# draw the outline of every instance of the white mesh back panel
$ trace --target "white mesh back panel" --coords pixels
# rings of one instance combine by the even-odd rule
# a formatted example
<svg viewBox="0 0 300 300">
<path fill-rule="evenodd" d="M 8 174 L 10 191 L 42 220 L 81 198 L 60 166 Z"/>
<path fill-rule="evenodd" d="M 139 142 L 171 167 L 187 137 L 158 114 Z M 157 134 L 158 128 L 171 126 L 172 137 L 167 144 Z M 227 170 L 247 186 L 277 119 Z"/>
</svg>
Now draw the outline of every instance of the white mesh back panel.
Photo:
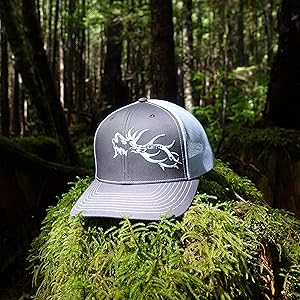
<svg viewBox="0 0 300 300">
<path fill-rule="evenodd" d="M 212 151 L 206 134 L 203 128 L 198 120 L 194 116 L 184 109 L 170 102 L 165 101 L 161 100 L 154 100 L 152 98 L 149 102 L 159 106 L 165 109 L 171 113 L 177 120 L 182 130 L 183 135 L 186 143 L 188 168 L 187 171 L 190 179 L 195 178 L 207 172 L 212 169 L 214 165 L 214 161 Z"/>
</svg>

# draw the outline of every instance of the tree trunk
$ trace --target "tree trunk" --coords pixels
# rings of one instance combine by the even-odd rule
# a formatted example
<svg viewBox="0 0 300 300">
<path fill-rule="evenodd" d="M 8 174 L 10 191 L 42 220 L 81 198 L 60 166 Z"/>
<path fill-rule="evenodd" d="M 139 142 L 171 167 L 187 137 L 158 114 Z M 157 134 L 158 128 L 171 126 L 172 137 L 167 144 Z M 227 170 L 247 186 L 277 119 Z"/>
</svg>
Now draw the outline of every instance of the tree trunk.
<svg viewBox="0 0 300 300">
<path fill-rule="evenodd" d="M 246 64 L 246 60 L 244 42 L 244 33 L 245 29 L 244 22 L 244 11 L 245 1 L 243 0 L 239 0 L 239 6 L 237 14 L 238 21 L 237 22 L 237 33 L 236 40 L 237 38 L 236 61 L 236 66 L 243 66 Z"/>
<path fill-rule="evenodd" d="M 7 1 L 0 1 L 0 7 L 1 19 L 6 26 L 7 34 L 11 48 L 14 53 L 16 62 L 22 75 L 23 80 L 31 97 L 32 101 L 36 107 L 40 118 L 44 125 L 45 134 L 51 136 L 55 136 L 55 129 L 53 120 L 49 111 L 49 107 L 47 101 L 41 101 L 41 96 L 39 88 L 39 83 L 34 70 L 32 53 L 30 44 L 22 27 L 24 22 L 22 14 L 22 9 L 20 3 L 16 2 L 13 0 Z"/>
<path fill-rule="evenodd" d="M 74 24 L 75 18 L 75 13 L 78 0 L 69 0 L 66 3 L 66 10 L 68 13 L 68 17 L 66 23 L 66 31 L 64 32 L 66 36 L 64 48 L 64 96 L 65 106 L 68 110 L 68 123 L 71 124 L 71 114 L 74 109 L 75 99 L 75 70 L 74 65 L 75 61 L 74 61 L 76 50 L 76 43 L 75 45 L 76 40 L 75 23 Z"/>
<path fill-rule="evenodd" d="M 58 27 L 58 23 L 60 8 L 60 0 L 56 0 L 55 9 L 55 14 L 53 31 L 53 42 L 52 61 L 52 70 L 53 74 L 56 74 L 57 59 L 58 47 Z"/>
<path fill-rule="evenodd" d="M 272 61 L 273 55 L 273 47 L 272 49 L 273 43 L 273 30 L 274 32 L 273 23 L 273 18 L 272 14 L 273 10 L 273 0 L 268 0 L 267 4 L 265 5 L 264 12 L 265 26 L 265 30 L 267 41 L 267 53 L 268 57 L 267 58 L 268 62 L 268 66 L 270 66 Z"/>
<path fill-rule="evenodd" d="M 267 98 L 267 104 L 265 112 L 267 120 L 277 126 L 294 129 L 300 129 L 300 122 L 299 118 L 300 106 L 300 62 L 299 58 L 300 48 L 300 23 L 299 19 L 300 13 L 300 2 L 297 0 L 283 0 L 279 12 L 279 33 L 278 50 L 274 58 L 270 76 L 269 88 Z"/>
<path fill-rule="evenodd" d="M 230 35 L 233 33 L 229 30 L 231 29 L 230 22 L 231 22 L 230 17 L 230 12 L 229 14 L 230 7 L 227 7 L 225 3 L 224 8 L 224 25 L 223 58 L 223 79 L 222 77 L 223 85 L 222 106 L 221 119 L 221 123 L 222 133 L 221 140 L 219 144 L 217 152 L 218 152 L 220 148 L 221 148 L 224 141 L 225 127 L 227 109 L 228 101 L 228 85 L 229 87 L 228 78 L 228 74 L 233 65 L 233 53 L 229 51 L 230 45 L 229 47 L 230 41 Z"/>
<path fill-rule="evenodd" d="M 152 77 L 151 96 L 153 98 L 161 98 L 176 103 L 181 104 L 177 98 L 177 79 L 175 59 L 175 50 L 173 34 L 174 34 L 173 23 L 172 18 L 173 14 L 172 9 L 172 1 L 170 0 L 161 1 L 157 0 L 151 0 L 151 29 L 152 33 L 151 56 L 151 73 Z"/>
<path fill-rule="evenodd" d="M 123 106 L 128 103 L 128 93 L 122 81 L 121 63 L 122 57 L 122 37 L 121 37 L 123 28 L 122 19 L 118 16 L 114 16 L 112 20 L 108 21 L 106 25 L 106 37 L 107 41 L 106 48 L 106 53 L 104 65 L 104 74 L 101 83 L 101 93 L 104 104 L 110 104 L 112 110 Z"/>
<path fill-rule="evenodd" d="M 1 100 L 0 105 L 1 127 L 1 132 L 3 136 L 9 137 L 10 133 L 10 112 L 9 108 L 8 87 L 8 49 L 7 38 L 4 26 L 1 24 L 1 59 L 1 86 L 0 90 Z"/>
<path fill-rule="evenodd" d="M 15 136 L 19 136 L 21 132 L 21 127 L 20 108 L 20 93 L 19 78 L 19 74 L 16 66 L 15 65 L 14 72 L 14 87 L 13 92 L 14 90 L 13 99 L 13 115 L 12 122 L 13 132 Z"/>
<path fill-rule="evenodd" d="M 193 42 L 192 19 L 192 0 L 183 0 L 183 26 L 182 31 L 183 29 L 183 63 L 183 83 L 184 97 L 185 107 L 188 111 L 192 112 L 193 104 L 193 90 L 192 81 L 193 59 Z"/>
<path fill-rule="evenodd" d="M 77 56 L 78 58 L 76 64 L 77 64 L 76 93 L 77 95 L 76 100 L 76 104 L 77 122 L 82 122 L 81 118 L 84 108 L 86 100 L 86 85 L 85 81 L 86 77 L 85 52 L 86 48 L 86 34 L 85 29 L 81 22 L 86 16 L 85 5 L 85 0 L 81 0 L 81 10 L 79 16 L 80 20 L 78 20 L 79 26 L 78 31 Z"/>
<path fill-rule="evenodd" d="M 53 9 L 53 5 L 52 1 L 54 0 L 49 0 L 49 5 L 48 22 L 48 29 L 47 46 L 47 52 L 49 59 L 49 63 L 52 64 L 51 58 L 52 59 L 53 46 L 52 28 L 53 15 L 52 13 Z M 46 33 L 47 35 L 47 32 Z"/>
<path fill-rule="evenodd" d="M 0 1 L 0 8 L 1 18 L 4 23 L 7 30 L 8 39 L 16 60 L 17 65 L 32 102 L 36 107 L 40 118 L 44 124 L 44 130 L 47 135 L 57 137 L 64 150 L 67 159 L 73 163 L 77 161 L 77 157 L 69 135 L 62 107 L 57 95 L 55 84 L 48 62 L 45 50 L 43 47 L 43 42 L 40 25 L 35 12 L 34 0 L 25 0 L 21 2 L 13 0 Z"/>
</svg>

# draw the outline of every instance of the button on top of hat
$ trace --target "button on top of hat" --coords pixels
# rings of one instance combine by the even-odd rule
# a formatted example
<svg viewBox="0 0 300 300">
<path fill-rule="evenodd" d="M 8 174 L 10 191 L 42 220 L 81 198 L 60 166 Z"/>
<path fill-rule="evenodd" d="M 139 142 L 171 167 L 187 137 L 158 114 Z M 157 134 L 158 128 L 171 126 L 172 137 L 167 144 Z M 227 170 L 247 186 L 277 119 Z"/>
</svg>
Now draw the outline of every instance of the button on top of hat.
<svg viewBox="0 0 300 300">
<path fill-rule="evenodd" d="M 138 101 L 141 102 L 145 102 L 149 99 L 146 97 L 141 97 L 143 98 L 139 98 Z"/>
</svg>

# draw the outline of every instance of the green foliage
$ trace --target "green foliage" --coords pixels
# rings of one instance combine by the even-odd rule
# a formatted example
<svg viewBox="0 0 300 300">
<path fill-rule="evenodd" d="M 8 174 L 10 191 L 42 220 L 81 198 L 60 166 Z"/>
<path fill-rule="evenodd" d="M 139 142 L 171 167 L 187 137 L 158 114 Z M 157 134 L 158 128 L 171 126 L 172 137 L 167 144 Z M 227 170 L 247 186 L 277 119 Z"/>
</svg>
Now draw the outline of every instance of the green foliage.
<svg viewBox="0 0 300 300">
<path fill-rule="evenodd" d="M 284 282 L 281 291 L 286 299 L 296 299 L 299 292 L 300 236 L 300 222 L 285 212 L 245 200 L 230 198 L 228 191 L 230 186 L 246 197 L 261 197 L 249 182 L 241 178 L 238 183 L 238 177 L 224 164 L 218 162 L 211 177 L 204 178 L 206 182 L 214 183 L 225 190 L 226 199 L 203 193 L 196 195 L 192 205 L 181 219 L 164 219 L 158 222 L 137 222 L 126 220 L 96 219 L 79 216 L 71 217 L 69 213 L 72 206 L 91 181 L 90 178 L 78 180 L 69 191 L 60 198 L 57 206 L 49 208 L 39 237 L 34 240 L 29 258 L 33 275 L 33 283 L 37 288 L 35 299 L 182 299 L 270 299 L 271 290 L 265 278 L 279 276 Z M 277 250 L 272 252 L 273 258 L 278 258 L 280 275 L 270 270 L 264 255 L 266 247 Z"/>
<path fill-rule="evenodd" d="M 194 111 L 193 113 L 199 120 L 204 127 L 210 142 L 212 148 L 215 153 L 216 151 L 219 143 L 221 139 L 222 134 L 221 119 L 220 114 L 221 116 L 221 103 L 222 102 L 218 101 L 213 105 L 210 104 L 203 107 L 194 107 Z"/>
<path fill-rule="evenodd" d="M 261 119 L 263 110 L 265 105 L 265 101 L 267 90 L 267 76 L 256 66 L 251 66 L 249 67 L 239 67 L 231 71 L 228 75 L 226 86 L 228 95 L 226 106 L 226 117 L 225 124 L 233 124 L 233 126 L 246 124 L 251 126 Z M 224 76 L 223 72 L 216 72 L 211 79 L 207 94 L 203 100 L 208 104 L 203 107 L 195 107 L 194 114 L 201 120 L 203 120 L 210 140 L 214 149 L 216 149 L 220 141 L 222 133 L 222 120 L 221 116 L 222 112 L 222 105 L 224 90 Z M 201 73 L 195 75 L 194 80 L 199 83 L 197 89 L 205 88 L 201 84 L 203 76 Z"/>
<path fill-rule="evenodd" d="M 265 104 L 265 100 L 267 92 L 268 77 L 263 73 L 259 70 L 257 66 L 251 66 L 249 67 L 239 67 L 233 70 L 229 75 L 229 80 L 230 84 L 228 94 L 229 92 L 228 120 L 237 123 L 243 123 L 252 124 L 261 118 L 262 114 Z"/>
<path fill-rule="evenodd" d="M 16 137 L 13 141 L 25 151 L 29 152 L 49 161 L 63 163 L 64 161 L 64 157 L 62 149 L 57 140 L 54 139 L 46 136 L 26 136 L 22 137 Z"/>
</svg>

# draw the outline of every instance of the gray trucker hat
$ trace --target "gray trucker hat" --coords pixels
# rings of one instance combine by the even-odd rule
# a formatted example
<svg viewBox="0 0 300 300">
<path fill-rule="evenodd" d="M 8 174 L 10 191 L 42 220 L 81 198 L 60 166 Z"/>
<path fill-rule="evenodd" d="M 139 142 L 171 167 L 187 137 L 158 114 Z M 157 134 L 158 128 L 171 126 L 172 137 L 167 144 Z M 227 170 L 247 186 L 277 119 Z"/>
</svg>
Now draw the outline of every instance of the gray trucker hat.
<svg viewBox="0 0 300 300">
<path fill-rule="evenodd" d="M 101 122 L 95 134 L 94 143 L 95 171 L 95 179 L 77 201 L 71 211 L 71 216 L 80 213 L 85 216 L 125 218 L 148 220 L 157 220 L 163 217 L 177 217 L 184 213 L 190 205 L 197 190 L 199 181 L 198 177 L 212 169 L 214 165 L 214 160 L 211 148 L 205 132 L 198 120 L 190 113 L 178 105 L 162 100 L 142 98 L 136 102 L 121 108 L 112 113 Z"/>
</svg>

